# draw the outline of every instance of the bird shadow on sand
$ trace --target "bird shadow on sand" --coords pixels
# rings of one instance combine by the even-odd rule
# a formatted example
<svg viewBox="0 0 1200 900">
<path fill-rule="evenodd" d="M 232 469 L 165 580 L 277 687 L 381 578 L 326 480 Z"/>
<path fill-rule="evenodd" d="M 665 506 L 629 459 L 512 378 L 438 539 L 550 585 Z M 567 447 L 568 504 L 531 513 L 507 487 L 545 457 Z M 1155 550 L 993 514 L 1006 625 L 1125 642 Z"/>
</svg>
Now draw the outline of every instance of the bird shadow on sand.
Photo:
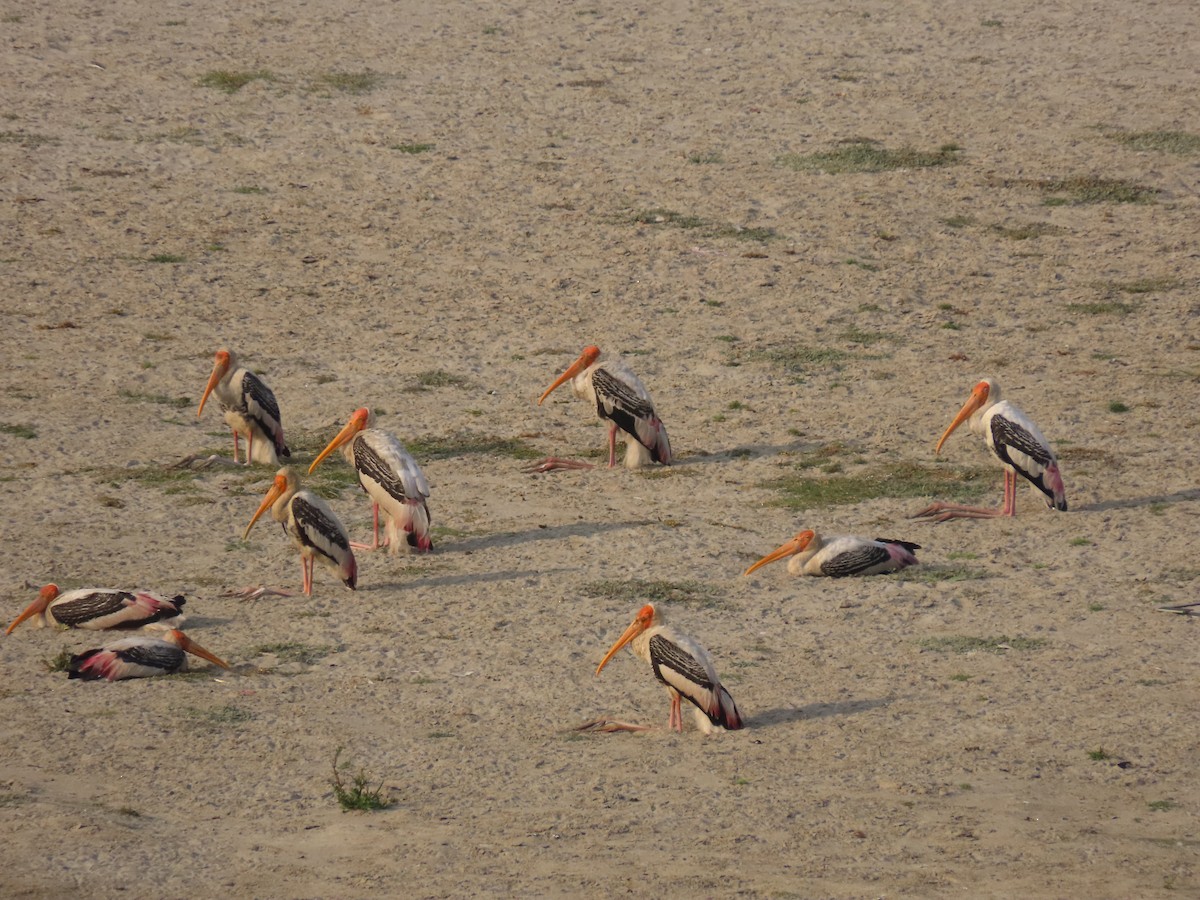
<svg viewBox="0 0 1200 900">
<path fill-rule="evenodd" d="M 1191 501 L 1200 500 L 1200 488 L 1182 490 L 1169 494 L 1103 501 L 1072 507 L 1072 511 L 1104 511 L 1135 508 L 1160 504 L 1168 504 Z"/>
<path fill-rule="evenodd" d="M 461 540 L 439 540 L 437 547 L 437 553 L 456 553 L 506 547 L 535 541 L 554 540 L 571 537 L 589 537 L 608 532 L 657 524 L 651 520 L 632 520 L 627 522 L 599 523 L 586 522 L 559 526 L 540 526 L 523 531 L 505 532 L 466 538 Z"/>
<path fill-rule="evenodd" d="M 675 459 L 671 464 L 672 468 L 677 467 L 681 468 L 692 465 L 727 463 L 736 460 L 772 456 L 784 452 L 802 452 L 806 450 L 813 450 L 823 445 L 819 442 L 806 441 L 798 439 L 784 444 L 766 445 L 747 445 L 718 450 L 695 450 Z"/>
<path fill-rule="evenodd" d="M 833 716 L 847 716 L 888 706 L 894 701 L 894 697 L 831 703 L 815 703 L 800 707 L 784 707 L 763 711 L 747 718 L 746 723 L 749 727 L 762 728 L 802 721 Z"/>
</svg>

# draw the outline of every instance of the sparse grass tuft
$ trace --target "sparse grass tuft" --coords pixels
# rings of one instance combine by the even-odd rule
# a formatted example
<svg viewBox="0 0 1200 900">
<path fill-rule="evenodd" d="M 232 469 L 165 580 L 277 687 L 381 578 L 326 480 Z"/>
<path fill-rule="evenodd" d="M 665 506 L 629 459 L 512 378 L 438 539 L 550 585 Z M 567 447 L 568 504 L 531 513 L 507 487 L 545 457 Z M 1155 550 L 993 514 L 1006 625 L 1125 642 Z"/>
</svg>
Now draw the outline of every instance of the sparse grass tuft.
<svg viewBox="0 0 1200 900">
<path fill-rule="evenodd" d="M 1059 226 L 1043 222 L 1031 222 L 1011 226 L 999 225 L 993 225 L 991 230 L 1011 240 L 1028 240 L 1047 235 L 1061 234 L 1066 230 Z"/>
<path fill-rule="evenodd" d="M 1138 309 L 1138 305 L 1114 300 L 1070 303 L 1066 307 L 1068 311 L 1079 314 L 1094 315 L 1103 315 L 1110 314 L 1124 316 L 1131 314 Z"/>
<path fill-rule="evenodd" d="M 715 586 L 694 580 L 678 581 L 631 579 L 590 582 L 584 585 L 582 591 L 586 596 L 599 599 L 627 601 L 631 606 L 644 603 L 698 606 L 702 608 L 722 608 L 729 605 Z"/>
<path fill-rule="evenodd" d="M 1178 279 L 1167 277 L 1148 277 L 1127 281 L 1111 281 L 1096 286 L 1124 293 L 1139 294 L 1164 292 L 1182 287 L 1184 283 Z"/>
<path fill-rule="evenodd" d="M 382 76 L 376 73 L 365 72 L 357 73 L 327 73 L 320 76 L 318 80 L 320 84 L 332 89 L 345 93 L 357 95 L 368 93 L 377 87 L 383 80 Z"/>
<path fill-rule="evenodd" d="M 80 471 L 91 475 L 99 482 L 116 488 L 130 481 L 146 486 L 160 488 L 167 494 L 178 494 L 197 490 L 197 482 L 200 476 L 198 471 L 186 468 L 176 468 L 168 466 L 133 466 L 127 467 L 112 466 L 108 467 L 89 467 Z"/>
<path fill-rule="evenodd" d="M 678 228 L 686 230 L 700 230 L 705 237 L 756 241 L 765 243 L 780 237 L 773 228 L 753 228 L 726 224 L 714 223 L 694 215 L 686 215 L 663 208 L 653 208 L 633 213 L 631 219 L 634 223 Z"/>
<path fill-rule="evenodd" d="M 32 149 L 46 145 L 55 145 L 60 142 L 58 138 L 45 135 L 11 131 L 0 131 L 0 143 L 18 144 L 26 148 Z"/>
<path fill-rule="evenodd" d="M 441 387 L 467 387 L 470 383 L 468 379 L 442 370 L 433 370 L 417 373 L 415 385 L 408 390 L 422 390 Z"/>
<path fill-rule="evenodd" d="M 1114 400 L 1108 404 L 1108 409 L 1110 412 L 1118 414 L 1128 412 L 1130 407 L 1123 402 Z"/>
<path fill-rule="evenodd" d="M 720 153 L 713 151 L 707 152 L 692 152 L 687 155 L 687 161 L 692 164 L 714 164 L 724 162 Z"/>
<path fill-rule="evenodd" d="M 1160 190 L 1125 179 L 1113 179 L 1092 175 L 1080 175 L 1057 179 L 1030 180 L 1025 183 L 1047 195 L 1044 203 L 1051 206 L 1102 203 L 1153 203 Z"/>
<path fill-rule="evenodd" d="M 420 463 L 427 460 L 444 459 L 470 455 L 484 455 L 503 456 L 521 460 L 536 459 L 543 455 L 520 438 L 509 438 L 464 432 L 452 436 L 419 438 L 407 442 L 407 449 Z"/>
<path fill-rule="evenodd" d="M 56 656 L 42 660 L 47 671 L 53 673 L 60 672 L 64 672 L 68 670 L 73 653 L 68 649 L 64 647 Z"/>
<path fill-rule="evenodd" d="M 991 481 L 991 471 L 982 469 L 957 469 L 942 465 L 924 465 L 908 462 L 890 462 L 851 474 L 832 473 L 826 477 L 795 473 L 764 482 L 760 486 L 776 490 L 778 494 L 772 505 L 801 510 L 856 503 L 879 498 L 931 498 L 949 494 L 949 499 L 960 502 L 977 498 L 986 490 Z"/>
<path fill-rule="evenodd" d="M 959 565 L 944 565 L 932 564 L 913 567 L 903 570 L 895 576 L 898 581 L 925 583 L 957 582 L 986 579 L 993 576 L 988 572 Z"/>
<path fill-rule="evenodd" d="M 1047 643 L 1044 639 L 1000 636 L 992 638 L 987 638 L 968 636 L 950 636 L 921 639 L 917 644 L 924 650 L 949 653 L 964 653 L 980 651 L 997 652 L 1008 650 L 1024 651 L 1042 649 Z"/>
<path fill-rule="evenodd" d="M 732 347 L 731 365 L 740 365 L 742 361 L 767 361 L 779 366 L 787 372 L 795 374 L 809 374 L 818 369 L 839 371 L 842 363 L 851 356 L 848 352 L 834 347 L 826 346 L 809 346 L 798 343 L 791 342 L 778 344 L 762 348 L 750 348 Z"/>
<path fill-rule="evenodd" d="M 1165 800 L 1150 801 L 1148 804 L 1149 808 L 1154 811 L 1167 811 L 1178 808 L 1178 803 L 1170 799 L 1163 799 Z"/>
<path fill-rule="evenodd" d="M 0 434 L 5 434 L 24 439 L 33 439 L 37 437 L 37 433 L 31 425 L 0 423 Z"/>
<path fill-rule="evenodd" d="M 830 174 L 857 173 L 873 173 L 890 170 L 936 167 L 953 164 L 959 161 L 959 148 L 953 144 L 947 144 L 934 151 L 922 151 L 911 147 L 889 150 L 875 140 L 863 138 L 854 138 L 842 142 L 837 149 L 809 154 L 786 154 L 778 159 L 778 165 L 798 171 L 820 170 Z"/>
<path fill-rule="evenodd" d="M 1200 154 L 1200 135 L 1179 131 L 1148 131 L 1144 132 L 1107 132 L 1108 137 L 1136 150 L 1169 152 L 1181 155 L 1191 155 Z"/>
<path fill-rule="evenodd" d="M 190 407 L 193 401 L 187 397 L 171 397 L 160 394 L 151 394 L 121 389 L 117 395 L 127 400 L 165 405 L 175 409 L 182 409 Z"/>
<path fill-rule="evenodd" d="M 309 666 L 339 649 L 329 645 L 310 645 L 295 641 L 290 641 L 279 643 L 259 645 L 248 652 L 248 656 L 253 657 L 264 655 L 274 655 L 279 658 L 281 662 L 296 662 Z"/>
<path fill-rule="evenodd" d="M 349 764 L 339 765 L 339 758 L 344 748 L 339 746 L 334 754 L 332 765 L 333 775 L 331 782 L 334 795 L 343 811 L 373 811 L 387 808 L 393 802 L 384 795 L 382 779 L 374 789 L 369 786 L 373 781 L 362 768 L 353 777 L 351 786 L 347 786 L 342 776 L 342 769 L 349 769 Z"/>
<path fill-rule="evenodd" d="M 425 153 L 435 149 L 435 145 L 431 143 L 401 143 L 401 144 L 390 145 L 390 149 L 406 154 L 415 155 Z"/>
<path fill-rule="evenodd" d="M 186 258 L 180 255 L 165 253 L 151 255 L 147 261 L 155 263 L 172 264 L 184 262 Z"/>
<path fill-rule="evenodd" d="M 1088 756 L 1091 760 L 1100 761 L 1111 759 L 1111 755 L 1102 748 L 1088 752 Z"/>
<path fill-rule="evenodd" d="M 257 80 L 272 81 L 275 77 L 267 70 L 249 71 L 216 70 L 204 74 L 198 81 L 201 86 L 217 89 L 232 95 L 251 82 Z"/>
</svg>

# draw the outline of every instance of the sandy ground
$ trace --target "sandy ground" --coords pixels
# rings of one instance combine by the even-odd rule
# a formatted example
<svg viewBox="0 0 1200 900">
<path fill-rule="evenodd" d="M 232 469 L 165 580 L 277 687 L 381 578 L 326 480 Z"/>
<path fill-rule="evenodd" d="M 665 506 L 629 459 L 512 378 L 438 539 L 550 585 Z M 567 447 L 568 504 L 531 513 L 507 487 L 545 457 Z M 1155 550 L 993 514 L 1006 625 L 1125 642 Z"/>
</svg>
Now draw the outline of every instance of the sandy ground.
<svg viewBox="0 0 1200 900">
<path fill-rule="evenodd" d="M 44 662 L 101 642 L 95 633 L 21 629 L 0 640 L 0 892 L 8 896 L 315 897 L 367 896 L 1172 897 L 1200 895 L 1196 620 L 1156 609 L 1197 599 L 1200 497 L 1195 474 L 1200 372 L 1198 156 L 1120 140 L 1137 132 L 1200 132 L 1200 28 L 1194 2 L 716 4 L 712 3 L 162 3 L 0 3 L 0 277 L 0 485 L 6 616 L 15 616 L 40 585 L 144 587 L 188 596 L 189 633 L 235 668 L 111 685 L 69 681 Z M 355 407 L 370 404 L 418 456 L 433 486 L 434 555 L 361 555 L 357 594 L 318 571 L 315 596 L 238 601 L 220 594 L 249 584 L 300 587 L 296 554 L 270 522 L 239 541 L 273 471 L 170 471 L 188 453 L 231 451 L 217 409 L 195 410 L 217 346 L 234 348 L 275 387 L 297 461 L 305 464 Z M 1062 459 L 1072 511 L 1053 514 L 1021 488 L 1016 520 L 919 524 L 905 518 L 934 495 L 788 509 L 775 478 L 871 476 L 886 484 L 896 462 L 934 468 L 933 445 L 978 378 L 990 373 L 1049 435 Z M 643 664 L 624 654 L 595 679 L 597 661 L 646 598 L 674 589 L 669 620 L 707 645 L 749 724 L 730 734 L 575 735 L 569 727 L 600 715 L 665 724 L 668 697 Z M 651 389 L 680 459 L 669 471 L 523 474 L 521 452 L 584 455 L 601 450 L 605 430 L 565 389 L 539 409 L 535 398 L 588 342 L 625 355 Z M 917 540 L 925 565 L 901 577 L 834 581 L 741 570 L 802 527 Z M 856 174 L 794 169 L 780 163 L 866 137 L 889 149 L 957 147 L 955 165 Z M 1083 176 L 1127 180 L 1152 190 L 1151 203 L 1050 203 L 1036 182 Z M 342 813 L 330 792 L 337 747 L 394 801 L 381 813 Z M 985 502 L 999 502 L 1002 475 L 965 429 L 943 449 L 939 473 L 985 472 Z M 357 537 L 369 529 L 370 504 L 351 486 L 330 501 Z M 217 71 L 262 73 L 233 94 L 203 82 Z"/>
</svg>

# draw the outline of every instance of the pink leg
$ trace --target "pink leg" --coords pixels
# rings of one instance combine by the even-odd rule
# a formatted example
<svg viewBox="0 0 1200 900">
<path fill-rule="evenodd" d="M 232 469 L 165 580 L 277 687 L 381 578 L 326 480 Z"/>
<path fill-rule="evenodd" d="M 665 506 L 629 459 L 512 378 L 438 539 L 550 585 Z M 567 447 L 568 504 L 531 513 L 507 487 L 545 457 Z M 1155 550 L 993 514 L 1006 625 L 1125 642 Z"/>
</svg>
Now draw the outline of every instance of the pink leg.
<svg viewBox="0 0 1200 900">
<path fill-rule="evenodd" d="M 651 730 L 651 726 L 646 726 L 614 720 L 602 717 L 582 724 L 572 729 L 579 732 L 613 733 L 623 731 L 628 732 L 639 732 Z"/>
<path fill-rule="evenodd" d="M 683 729 L 682 724 L 681 701 L 681 695 L 672 691 L 671 705 L 671 709 L 668 727 L 682 733 Z"/>
<path fill-rule="evenodd" d="M 312 568 L 314 560 L 312 557 L 306 557 L 302 555 L 303 589 L 304 594 L 311 597 L 312 591 Z"/>
<path fill-rule="evenodd" d="M 610 455 L 609 458 L 608 468 L 613 468 L 615 465 L 615 456 L 616 436 L 618 428 L 615 422 L 610 424 L 609 429 L 608 439 Z"/>
<path fill-rule="evenodd" d="M 378 549 L 382 546 L 387 547 L 391 540 L 386 541 L 381 544 L 379 540 L 379 505 L 373 503 L 373 541 L 370 545 L 359 542 L 351 542 L 351 548 L 369 551 L 373 551 Z"/>
<path fill-rule="evenodd" d="M 252 462 L 253 434 L 253 430 L 251 430 L 247 438 L 247 443 L 246 464 L 250 465 Z"/>
<path fill-rule="evenodd" d="M 991 518 L 1015 516 L 1015 511 L 1017 480 L 1015 473 L 1005 468 L 1004 502 L 1000 508 L 986 508 L 939 502 L 934 503 L 910 517 L 924 519 L 935 522 L 942 522 L 957 518 Z"/>
<path fill-rule="evenodd" d="M 523 471 L 528 474 L 544 473 L 560 469 L 566 469 L 581 470 L 595 468 L 593 464 L 580 461 L 565 459 L 557 457 L 547 457 L 524 468 Z"/>
<path fill-rule="evenodd" d="M 235 464 L 239 462 L 239 435 L 237 431 L 233 429 L 234 454 L 233 456 Z"/>
</svg>

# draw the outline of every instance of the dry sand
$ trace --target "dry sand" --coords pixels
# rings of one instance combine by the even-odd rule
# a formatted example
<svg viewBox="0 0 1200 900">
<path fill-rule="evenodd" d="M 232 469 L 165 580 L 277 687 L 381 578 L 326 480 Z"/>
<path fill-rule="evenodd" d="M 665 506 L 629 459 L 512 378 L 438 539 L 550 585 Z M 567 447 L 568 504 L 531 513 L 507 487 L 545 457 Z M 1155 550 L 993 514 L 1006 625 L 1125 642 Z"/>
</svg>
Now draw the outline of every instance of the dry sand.
<svg viewBox="0 0 1200 900">
<path fill-rule="evenodd" d="M 190 633 L 236 668 L 112 685 L 72 682 L 42 661 L 98 643 L 97 634 L 25 629 L 2 639 L 0 822 L 5 896 L 305 897 L 513 895 L 1182 897 L 1200 894 L 1196 620 L 1155 610 L 1198 598 L 1199 156 L 1131 146 L 1120 134 L 1200 130 L 1200 24 L 1194 2 L 668 4 L 150 3 L 29 0 L 2 4 L 0 432 L 5 604 L 13 617 L 43 581 L 187 593 Z M 318 571 L 315 596 L 239 602 L 221 592 L 255 583 L 299 588 L 297 555 L 273 526 L 238 540 L 273 472 L 214 469 L 170 479 L 168 465 L 190 453 L 231 450 L 216 409 L 194 414 L 215 348 L 234 348 L 274 386 L 300 463 L 360 404 L 425 456 L 438 551 L 429 557 L 362 555 L 357 594 Z M 923 525 L 905 518 L 934 496 L 788 510 L 767 482 L 782 475 L 881 473 L 890 462 L 933 465 L 933 445 L 977 378 L 990 373 L 1043 428 L 1061 455 L 1072 511 L 1055 515 L 1021 488 L 1016 520 Z M 570 726 L 600 715 L 665 724 L 668 696 L 628 654 L 594 678 L 595 663 L 647 596 L 596 587 L 628 578 L 682 583 L 709 599 L 666 607 L 671 621 L 707 645 L 750 726 L 732 734 L 572 735 Z M 652 474 L 600 470 L 529 477 L 511 452 L 432 452 L 498 438 L 576 457 L 603 448 L 604 427 L 564 390 L 540 409 L 534 399 L 587 342 L 628 358 L 655 396 L 680 464 Z M 925 545 L 911 578 L 789 579 L 781 564 L 742 579 L 744 566 L 803 527 L 910 539 Z M 957 144 L 957 165 L 851 174 L 791 170 L 778 161 L 860 138 L 926 151 Z M 1037 179 L 1123 178 L 1155 190 L 1152 202 L 1047 205 Z M 395 800 L 383 813 L 343 814 L 330 793 L 331 760 L 338 746 Z M 1002 476 L 966 432 L 947 443 L 941 471 L 987 470 L 986 502 L 999 502 Z M 331 502 L 357 537 L 370 526 L 367 500 L 352 487 Z M 270 73 L 229 94 L 200 81 L 219 70 Z M 965 651 L 938 638 L 1009 638 L 1008 649 Z"/>
</svg>

